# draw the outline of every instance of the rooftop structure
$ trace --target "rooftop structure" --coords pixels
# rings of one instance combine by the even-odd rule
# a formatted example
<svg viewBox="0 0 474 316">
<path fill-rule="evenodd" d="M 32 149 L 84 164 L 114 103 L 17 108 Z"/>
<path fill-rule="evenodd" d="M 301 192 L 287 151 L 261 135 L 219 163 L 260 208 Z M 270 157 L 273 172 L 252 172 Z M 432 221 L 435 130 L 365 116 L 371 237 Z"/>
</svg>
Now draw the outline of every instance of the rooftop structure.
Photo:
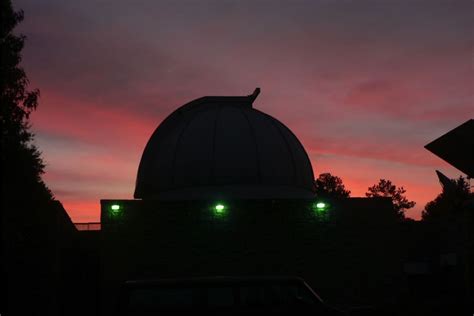
<svg viewBox="0 0 474 316">
<path fill-rule="evenodd" d="M 276 119 L 254 108 L 252 104 L 261 90 L 257 88 L 253 94 L 248 96 L 208 96 L 197 99 L 182 106 L 172 113 L 160 124 L 151 137 L 145 149 L 139 166 L 134 197 L 138 199 L 183 200 L 217 199 L 271 199 L 280 198 L 297 199 L 313 197 L 313 171 L 308 155 L 300 142 L 290 129 Z"/>
</svg>

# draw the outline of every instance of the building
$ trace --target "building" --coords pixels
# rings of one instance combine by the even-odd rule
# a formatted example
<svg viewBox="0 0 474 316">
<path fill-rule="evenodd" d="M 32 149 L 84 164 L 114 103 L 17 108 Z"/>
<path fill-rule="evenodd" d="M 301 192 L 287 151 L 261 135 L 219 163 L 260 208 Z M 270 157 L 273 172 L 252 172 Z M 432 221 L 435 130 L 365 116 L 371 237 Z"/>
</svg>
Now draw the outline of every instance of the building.
<svg viewBox="0 0 474 316">
<path fill-rule="evenodd" d="M 101 200 L 101 291 L 102 309 L 104 313 L 114 308 L 121 285 L 124 280 L 221 275 L 297 275 L 304 278 L 325 297 L 337 305 L 367 304 L 375 302 L 389 304 L 395 299 L 394 286 L 400 279 L 402 265 L 398 260 L 397 240 L 393 238 L 397 223 L 390 199 L 347 199 L 338 201 L 318 200 L 313 193 L 313 169 L 305 149 L 290 129 L 276 119 L 254 108 L 253 103 L 259 92 L 258 88 L 252 95 L 240 97 L 203 97 L 186 104 L 167 117 L 154 132 L 145 148 L 138 170 L 134 200 Z"/>
<path fill-rule="evenodd" d="M 257 89 L 253 95 L 238 97 L 203 97 L 180 107 L 159 125 L 146 146 L 138 170 L 134 200 L 101 200 L 101 223 L 73 225 L 62 205 L 56 201 L 30 209 L 14 208 L 2 213 L 4 225 L 2 243 L 6 256 L 3 265 L 7 292 L 0 303 L 8 305 L 12 315 L 108 315 L 115 310 L 121 285 L 125 280 L 222 275 L 294 275 L 302 277 L 330 304 L 340 307 L 371 305 L 390 315 L 436 315 L 442 312 L 449 315 L 469 309 L 472 292 L 472 233 L 467 228 L 472 226 L 472 213 L 467 221 L 459 217 L 450 222 L 434 223 L 409 221 L 399 222 L 389 198 L 351 198 L 332 200 L 315 196 L 313 190 L 313 169 L 305 149 L 290 129 L 274 118 L 254 108 L 253 103 L 259 93 Z"/>
</svg>

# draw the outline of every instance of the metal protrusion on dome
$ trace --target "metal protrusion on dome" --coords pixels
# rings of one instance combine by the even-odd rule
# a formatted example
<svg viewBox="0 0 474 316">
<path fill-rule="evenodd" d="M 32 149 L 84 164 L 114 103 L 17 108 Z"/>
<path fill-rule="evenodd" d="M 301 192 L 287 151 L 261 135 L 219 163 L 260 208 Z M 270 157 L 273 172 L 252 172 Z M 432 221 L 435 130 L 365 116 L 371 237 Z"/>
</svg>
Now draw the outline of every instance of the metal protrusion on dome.
<svg viewBox="0 0 474 316">
<path fill-rule="evenodd" d="M 261 91 L 262 90 L 258 87 L 257 87 L 252 94 L 248 96 L 250 99 L 251 103 L 253 103 L 260 93 Z"/>
</svg>

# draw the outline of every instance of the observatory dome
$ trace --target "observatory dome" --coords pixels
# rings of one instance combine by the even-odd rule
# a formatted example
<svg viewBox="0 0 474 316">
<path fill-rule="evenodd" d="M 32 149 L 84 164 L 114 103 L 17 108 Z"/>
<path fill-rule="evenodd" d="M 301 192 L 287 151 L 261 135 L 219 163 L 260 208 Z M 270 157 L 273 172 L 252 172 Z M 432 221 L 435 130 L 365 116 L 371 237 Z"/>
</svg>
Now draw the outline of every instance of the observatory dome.
<svg viewBox="0 0 474 316">
<path fill-rule="evenodd" d="M 154 131 L 145 148 L 139 166 L 134 197 L 141 199 L 183 200 L 219 199 L 298 199 L 311 198 L 313 194 L 313 173 L 311 163 L 305 150 L 295 135 L 283 124 L 271 116 L 253 108 L 253 102 L 260 91 L 258 87 L 253 94 L 248 96 L 208 96 L 197 99 L 182 106 L 169 115 Z"/>
</svg>

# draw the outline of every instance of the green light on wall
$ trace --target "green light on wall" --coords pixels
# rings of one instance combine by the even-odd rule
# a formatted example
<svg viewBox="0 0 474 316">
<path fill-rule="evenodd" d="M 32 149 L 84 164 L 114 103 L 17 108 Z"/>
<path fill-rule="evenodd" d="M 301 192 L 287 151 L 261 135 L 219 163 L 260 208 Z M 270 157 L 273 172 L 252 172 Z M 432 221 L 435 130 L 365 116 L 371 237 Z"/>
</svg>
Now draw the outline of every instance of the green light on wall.
<svg viewBox="0 0 474 316">
<path fill-rule="evenodd" d="M 326 209 L 327 206 L 326 203 L 322 202 L 318 202 L 316 205 L 316 207 L 318 210 L 322 210 Z"/>
<path fill-rule="evenodd" d="M 122 206 L 118 204 L 112 204 L 110 207 L 110 213 L 113 215 L 119 215 L 122 211 Z"/>
<path fill-rule="evenodd" d="M 212 212 L 215 217 L 224 218 L 226 215 L 228 208 L 228 206 L 221 202 L 218 202 L 212 206 L 211 209 Z"/>
<path fill-rule="evenodd" d="M 220 204 L 215 205 L 214 210 L 215 208 L 215 213 L 220 214 L 224 213 L 225 209 L 225 206 L 224 205 L 219 203 Z"/>
<path fill-rule="evenodd" d="M 319 214 L 325 214 L 328 210 L 330 206 L 328 203 L 321 201 L 317 201 L 319 202 L 314 203 L 312 207 L 313 211 L 314 211 Z"/>
</svg>

